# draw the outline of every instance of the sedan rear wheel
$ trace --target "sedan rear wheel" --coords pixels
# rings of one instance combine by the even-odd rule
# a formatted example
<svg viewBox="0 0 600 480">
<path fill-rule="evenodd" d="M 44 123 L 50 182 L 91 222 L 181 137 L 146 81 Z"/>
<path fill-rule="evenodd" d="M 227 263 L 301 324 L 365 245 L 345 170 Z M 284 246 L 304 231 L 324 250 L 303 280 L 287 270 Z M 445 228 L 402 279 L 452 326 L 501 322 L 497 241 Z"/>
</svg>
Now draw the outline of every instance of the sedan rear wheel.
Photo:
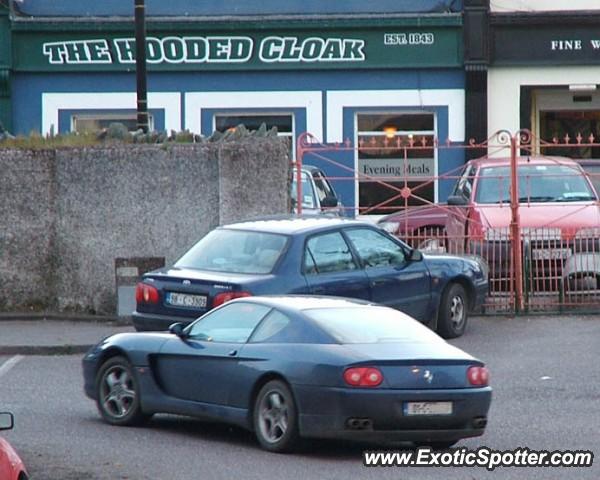
<svg viewBox="0 0 600 480">
<path fill-rule="evenodd" d="M 468 297 L 463 286 L 457 283 L 453 283 L 447 287 L 442 296 L 439 309 L 438 320 L 438 333 L 443 337 L 448 339 L 458 337 L 462 335 L 466 328 L 468 316 Z"/>
<path fill-rule="evenodd" d="M 270 451 L 279 453 L 293 450 L 298 442 L 297 410 L 293 396 L 289 388 L 283 381 L 273 380 L 265 384 L 260 391 L 255 401 L 253 418 L 256 437 L 263 448 Z"/>
<path fill-rule="evenodd" d="M 453 441 L 442 441 L 420 442 L 414 442 L 415 447 L 430 447 L 435 450 L 445 450 L 450 448 L 456 444 L 457 440 Z"/>
<path fill-rule="evenodd" d="M 117 356 L 109 359 L 102 365 L 96 378 L 97 406 L 104 420 L 111 424 L 120 426 L 141 424 L 151 416 L 142 413 L 140 405 L 140 389 L 132 367 L 126 358 Z"/>
</svg>

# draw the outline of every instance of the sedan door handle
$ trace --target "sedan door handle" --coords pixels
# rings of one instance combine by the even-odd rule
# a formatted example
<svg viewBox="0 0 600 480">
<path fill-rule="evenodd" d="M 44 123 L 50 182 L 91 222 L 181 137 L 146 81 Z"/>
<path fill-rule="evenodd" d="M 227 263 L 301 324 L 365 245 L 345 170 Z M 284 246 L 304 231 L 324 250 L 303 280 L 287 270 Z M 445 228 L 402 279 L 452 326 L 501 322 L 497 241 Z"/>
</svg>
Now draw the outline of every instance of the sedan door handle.
<svg viewBox="0 0 600 480">
<path fill-rule="evenodd" d="M 237 350 L 230 350 L 232 351 L 228 352 L 228 356 L 233 356 L 237 355 Z"/>
<path fill-rule="evenodd" d="M 313 293 L 318 294 L 326 292 L 324 287 L 316 287 L 313 289 Z"/>
</svg>

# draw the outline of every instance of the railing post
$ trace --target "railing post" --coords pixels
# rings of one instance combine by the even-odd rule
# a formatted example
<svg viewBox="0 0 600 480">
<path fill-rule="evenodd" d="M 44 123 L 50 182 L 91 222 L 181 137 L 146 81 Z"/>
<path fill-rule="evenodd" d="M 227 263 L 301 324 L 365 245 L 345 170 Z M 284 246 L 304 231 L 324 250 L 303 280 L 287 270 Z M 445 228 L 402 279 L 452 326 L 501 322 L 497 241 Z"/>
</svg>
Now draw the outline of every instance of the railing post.
<svg viewBox="0 0 600 480">
<path fill-rule="evenodd" d="M 517 142 L 520 137 L 519 133 L 511 136 L 510 143 L 511 159 L 510 157 L 511 171 L 511 193 L 510 197 L 511 205 L 511 221 L 510 228 L 511 236 L 512 256 L 514 272 L 515 313 L 519 313 L 523 308 L 523 265 L 521 236 L 520 227 L 519 204 L 518 170 L 517 165 Z"/>
</svg>

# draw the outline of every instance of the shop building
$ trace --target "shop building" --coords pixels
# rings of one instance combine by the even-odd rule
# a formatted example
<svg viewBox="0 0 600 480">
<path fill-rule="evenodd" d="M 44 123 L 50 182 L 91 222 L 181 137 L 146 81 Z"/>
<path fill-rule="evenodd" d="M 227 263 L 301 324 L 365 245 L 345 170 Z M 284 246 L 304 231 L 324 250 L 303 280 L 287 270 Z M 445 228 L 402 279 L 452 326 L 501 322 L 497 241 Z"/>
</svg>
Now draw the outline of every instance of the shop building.
<svg viewBox="0 0 600 480">
<path fill-rule="evenodd" d="M 251 129 L 265 123 L 290 139 L 290 154 L 294 156 L 297 137 L 307 131 L 324 143 L 378 141 L 387 138 L 425 138 L 433 148 L 415 155 L 405 172 L 412 182 L 424 182 L 464 164 L 464 151 L 433 149 L 434 138 L 446 143 L 465 141 L 465 76 L 463 68 L 462 2 L 454 0 L 382 1 L 374 5 L 352 0 L 341 2 L 293 1 L 239 2 L 229 7 L 212 2 L 175 0 L 168 3 L 146 0 L 147 22 L 148 101 L 151 128 L 158 130 L 188 130 L 207 136 L 243 123 Z M 0 55 L 0 101 L 3 123 L 15 133 L 37 131 L 48 134 L 101 128 L 116 120 L 136 128 L 135 44 L 131 2 L 115 1 L 96 2 L 67 0 L 62 2 L 24 0 L 12 3 L 13 11 L 0 18 L 10 25 L 10 48 Z M 388 177 L 402 165 L 400 152 L 360 157 L 357 149 L 336 157 L 343 166 L 366 170 L 371 177 Z M 367 206 L 395 193 L 375 182 L 335 180 L 344 205 L 354 207 L 362 200 Z M 435 179 L 422 193 L 430 201 L 446 200 L 453 182 Z M 349 176 L 329 163 L 320 165 L 330 176 Z M 10 89 L 9 106 L 3 93 Z"/>
<path fill-rule="evenodd" d="M 514 133 L 523 128 L 531 131 L 536 152 L 583 158 L 600 158 L 598 148 L 543 148 L 543 141 L 551 142 L 556 139 L 563 143 L 567 134 L 572 140 L 580 133 L 585 144 L 591 138 L 600 139 L 600 9 L 596 0 L 555 1 L 551 2 L 504 0 L 466 0 L 465 5 L 465 65 L 476 73 L 466 77 L 478 77 L 481 95 L 470 104 L 468 100 L 478 97 L 467 81 L 467 130 L 477 133 L 480 140 L 484 124 L 487 137 L 502 129 Z M 478 118 L 480 126 L 470 129 L 469 125 L 477 124 Z"/>
</svg>

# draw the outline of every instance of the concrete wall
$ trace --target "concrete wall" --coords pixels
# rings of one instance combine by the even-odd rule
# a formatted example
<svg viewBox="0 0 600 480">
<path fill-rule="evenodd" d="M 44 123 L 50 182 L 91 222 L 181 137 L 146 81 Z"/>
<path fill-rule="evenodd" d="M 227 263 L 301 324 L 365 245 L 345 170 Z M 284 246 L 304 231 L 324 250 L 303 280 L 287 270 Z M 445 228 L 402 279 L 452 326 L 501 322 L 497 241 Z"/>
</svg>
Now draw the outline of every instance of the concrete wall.
<svg viewBox="0 0 600 480">
<path fill-rule="evenodd" d="M 279 139 L 266 137 L 223 142 L 207 142 L 191 145 L 141 146 L 124 145 L 109 147 L 36 151 L 0 150 L 0 310 L 34 310 L 94 312 L 113 314 L 116 308 L 115 257 L 165 257 L 167 264 L 174 261 L 205 234 L 217 225 L 259 215 L 282 213 L 288 210 L 289 162 L 286 145 Z"/>
</svg>

